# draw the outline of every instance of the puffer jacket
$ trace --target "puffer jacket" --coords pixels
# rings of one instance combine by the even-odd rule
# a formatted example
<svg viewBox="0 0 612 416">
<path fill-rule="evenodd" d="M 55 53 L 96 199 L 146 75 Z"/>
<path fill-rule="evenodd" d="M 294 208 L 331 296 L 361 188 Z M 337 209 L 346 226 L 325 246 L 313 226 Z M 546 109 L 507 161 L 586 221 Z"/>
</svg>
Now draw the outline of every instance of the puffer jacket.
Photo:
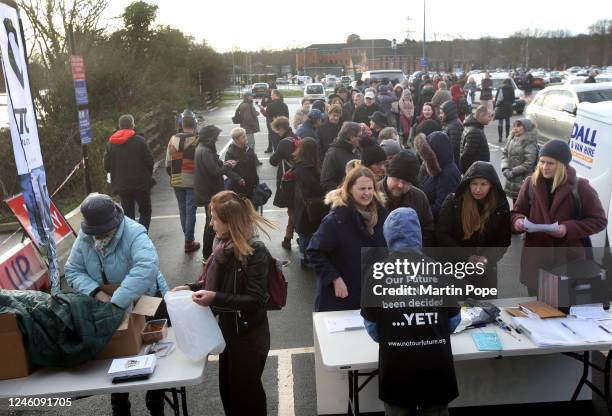
<svg viewBox="0 0 612 416">
<path fill-rule="evenodd" d="M 457 105 L 452 101 L 447 101 L 442 104 L 441 109 L 444 113 L 443 131 L 449 136 L 453 151 L 453 157 L 456 165 L 459 166 L 460 156 L 460 146 L 464 128 L 458 117 Z"/>
<path fill-rule="evenodd" d="M 155 295 L 158 290 L 164 295 L 169 289 L 165 278 L 159 268 L 159 261 L 156 249 L 143 226 L 127 217 L 124 217 L 109 245 L 105 257 L 101 258 L 94 246 L 94 238 L 80 231 L 71 251 L 65 267 L 65 274 L 69 285 L 77 292 L 88 295 L 103 284 L 103 271 L 109 283 L 120 285 L 111 298 L 112 303 L 124 309 L 128 308 L 141 295 Z"/>
<path fill-rule="evenodd" d="M 419 187 L 426 195 L 430 203 L 434 219 L 437 221 L 442 205 L 448 194 L 455 192 L 461 178 L 461 174 L 454 162 L 450 141 L 446 133 L 440 132 L 435 132 L 426 137 L 424 134 L 418 134 L 414 141 L 417 152 L 423 161 L 419 175 Z"/>
<path fill-rule="evenodd" d="M 515 136 L 513 132 L 509 136 L 507 143 L 502 153 L 501 168 L 502 172 L 509 169 L 512 173 L 512 177 L 506 180 L 504 189 L 508 197 L 515 199 L 517 198 L 522 184 L 526 177 L 532 174 L 536 165 L 538 153 L 537 136 L 537 132 L 532 122 L 527 119 L 521 119 L 519 120 L 526 130 L 523 136 Z"/>
<path fill-rule="evenodd" d="M 472 114 L 464 121 L 464 129 L 461 141 L 459 167 L 461 173 L 465 173 L 470 166 L 476 161 L 490 161 L 490 153 L 487 139 L 484 130 L 484 125 L 479 122 Z"/>
</svg>

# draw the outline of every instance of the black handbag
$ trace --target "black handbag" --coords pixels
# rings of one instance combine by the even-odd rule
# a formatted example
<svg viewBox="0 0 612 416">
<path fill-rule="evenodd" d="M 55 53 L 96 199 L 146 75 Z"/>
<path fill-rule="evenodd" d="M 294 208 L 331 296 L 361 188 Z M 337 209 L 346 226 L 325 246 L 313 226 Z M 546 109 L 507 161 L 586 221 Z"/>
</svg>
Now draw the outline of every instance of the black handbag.
<svg viewBox="0 0 612 416">
<path fill-rule="evenodd" d="M 261 182 L 254 188 L 251 199 L 255 207 L 259 207 L 265 205 L 273 193 L 266 183 Z"/>
</svg>

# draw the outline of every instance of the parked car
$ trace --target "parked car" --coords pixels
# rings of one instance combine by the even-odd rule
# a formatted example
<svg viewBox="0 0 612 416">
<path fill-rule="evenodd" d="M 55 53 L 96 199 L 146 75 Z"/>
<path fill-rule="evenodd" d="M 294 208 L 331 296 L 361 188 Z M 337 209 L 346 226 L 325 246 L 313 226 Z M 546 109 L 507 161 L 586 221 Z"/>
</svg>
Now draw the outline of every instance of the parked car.
<svg viewBox="0 0 612 416">
<path fill-rule="evenodd" d="M 276 82 L 277 85 L 286 85 L 290 83 L 288 79 L 284 78 L 277 78 L 275 82 Z"/>
<path fill-rule="evenodd" d="M 522 114 L 525 108 L 526 104 L 523 91 L 519 89 L 515 82 L 507 72 L 494 72 L 490 73 L 493 84 L 492 88 L 494 97 L 496 91 L 501 85 L 504 79 L 510 79 L 515 92 L 515 101 L 513 105 L 513 109 L 518 115 Z M 483 71 L 482 73 L 474 74 L 473 76 L 478 88 L 474 95 L 473 105 L 479 105 L 480 101 L 481 82 L 485 75 Z"/>
<path fill-rule="evenodd" d="M 406 78 L 402 70 L 398 69 L 390 69 L 386 70 L 379 70 L 365 71 L 362 75 L 362 79 L 367 85 L 370 79 L 376 79 L 381 80 L 386 78 L 394 84 L 398 83 L 402 83 Z"/>
<path fill-rule="evenodd" d="M 265 97 L 269 92 L 269 84 L 265 83 L 254 83 L 252 87 L 251 91 L 254 97 Z"/>
<path fill-rule="evenodd" d="M 350 76 L 342 76 L 340 79 L 341 84 L 346 87 L 349 87 L 352 81 Z"/>
<path fill-rule="evenodd" d="M 526 117 L 534 122 L 538 129 L 540 140 L 545 141 L 553 139 L 569 140 L 573 125 L 575 120 L 578 103 L 585 102 L 595 103 L 605 101 L 612 101 L 612 81 L 607 83 L 575 84 L 567 84 L 548 87 L 538 93 L 526 109 Z"/>
<path fill-rule="evenodd" d="M 304 91 L 304 97 L 312 102 L 317 100 L 321 100 L 326 101 L 325 89 L 322 83 L 310 83 L 305 86 Z"/>
<path fill-rule="evenodd" d="M 565 85 L 569 85 L 582 84 L 586 80 L 587 76 L 581 76 L 571 75 L 566 78 L 564 82 Z"/>
<path fill-rule="evenodd" d="M 326 88 L 334 89 L 336 86 L 338 82 L 338 78 L 336 76 L 332 75 L 327 75 L 324 80 L 324 84 Z"/>
</svg>

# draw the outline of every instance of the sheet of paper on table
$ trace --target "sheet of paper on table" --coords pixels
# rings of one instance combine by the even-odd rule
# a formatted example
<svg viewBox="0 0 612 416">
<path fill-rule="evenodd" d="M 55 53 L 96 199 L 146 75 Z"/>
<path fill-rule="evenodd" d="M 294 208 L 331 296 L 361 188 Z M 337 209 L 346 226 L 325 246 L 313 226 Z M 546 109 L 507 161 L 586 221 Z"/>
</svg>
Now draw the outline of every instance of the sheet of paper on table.
<svg viewBox="0 0 612 416">
<path fill-rule="evenodd" d="M 559 230 L 559 226 L 558 222 L 551 224 L 537 224 L 530 222 L 526 217 L 524 220 L 524 227 L 527 232 L 555 232 Z"/>
<path fill-rule="evenodd" d="M 334 318 L 325 318 L 325 322 L 329 333 L 333 333 L 356 329 L 364 328 L 364 323 L 363 318 L 358 311 L 356 313 L 349 316 Z"/>
<path fill-rule="evenodd" d="M 533 342 L 540 346 L 571 345 L 586 342 L 596 343 L 597 342 L 612 342 L 612 335 L 601 328 L 595 321 L 570 318 L 535 319 L 531 318 L 522 318 L 512 317 L 513 323 L 523 329 Z"/>
<path fill-rule="evenodd" d="M 599 320 L 612 319 L 612 315 L 605 311 L 602 302 L 597 304 L 591 304 L 577 305 L 571 306 L 570 310 L 570 314 L 580 319 L 594 319 Z"/>
</svg>

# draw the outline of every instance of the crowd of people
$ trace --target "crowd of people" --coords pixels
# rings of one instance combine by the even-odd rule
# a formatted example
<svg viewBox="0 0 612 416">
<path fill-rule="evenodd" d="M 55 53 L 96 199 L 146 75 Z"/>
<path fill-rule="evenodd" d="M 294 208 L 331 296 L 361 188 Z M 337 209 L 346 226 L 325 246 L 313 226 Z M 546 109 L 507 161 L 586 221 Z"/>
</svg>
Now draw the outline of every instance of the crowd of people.
<svg viewBox="0 0 612 416">
<path fill-rule="evenodd" d="M 482 264 L 486 271 L 486 286 L 497 287 L 497 265 L 511 243 L 511 233 L 525 233 L 525 220 L 545 224 L 559 223 L 558 232 L 526 233 L 519 277 L 531 295 L 536 294 L 538 261 L 525 252 L 530 247 L 582 247 L 589 236 L 605 228 L 607 219 L 595 190 L 570 165 L 572 154 L 565 140 L 551 140 L 540 148 L 537 143 L 537 126 L 525 118 L 510 123 L 514 93 L 504 84 L 488 98 L 484 79 L 479 107 L 469 108 L 474 80 L 423 76 L 412 83 L 394 84 L 387 80 L 373 80 L 351 91 L 341 86 L 325 102 L 304 100 L 292 119 L 279 91 L 271 91 L 270 98 L 256 110 L 252 95 L 246 93 L 233 118 L 239 126 L 230 132 L 232 142 L 222 162 L 215 145 L 222 130 L 210 124 L 196 131 L 195 117 L 187 110 L 182 117 L 182 131 L 169 140 L 165 164 L 178 204 L 186 254 L 201 248 L 194 235 L 196 207 L 206 207 L 206 221 L 203 239 L 204 270 L 196 282 L 172 290 L 192 290 L 194 302 L 213 308 L 228 346 L 220 358 L 219 383 L 225 414 L 266 414 L 266 395 L 260 380 L 270 343 L 265 303 L 271 255 L 258 236 L 273 224 L 258 214 L 254 190 L 260 182 L 257 169 L 260 164 L 253 145 L 259 128 L 258 114 L 267 117 L 270 164 L 277 167 L 274 206 L 287 209 L 287 224 L 281 244 L 288 251 L 296 233 L 302 267 L 316 277 L 313 311 L 360 310 L 362 285 L 360 257 L 362 247 L 410 248 L 418 251 L 425 247 L 461 247 L 465 257 L 453 260 Z M 150 195 L 152 160 L 141 137 L 135 134 L 133 117 L 126 115 L 119 119 L 119 131 L 109 139 L 104 164 L 111 175 L 112 190 L 120 196 L 122 209 L 105 196 L 89 197 L 82 206 L 84 225 L 66 266 L 67 279 L 76 290 L 125 307 L 139 294 L 169 291 L 159 270 L 157 255 L 146 233 L 150 220 Z M 390 339 L 410 340 L 416 334 L 389 328 L 393 315 L 402 311 L 362 310 L 369 332 L 381 347 L 381 369 L 389 376 L 380 378 L 380 395 L 390 416 L 418 408 L 445 415 L 447 404 L 458 395 L 449 345 L 393 351 L 384 343 Z M 501 163 L 502 179 L 490 161 L 489 145 L 484 129 L 493 116 L 498 120 L 499 141 L 505 142 Z M 437 383 L 441 381 L 427 373 L 442 375 L 446 395 L 406 394 L 411 373 Z M 136 278 L 146 271 L 147 280 L 109 296 L 98 290 L 104 279 L 118 283 Z M 430 333 L 443 334 L 446 340 L 456 325 L 457 310 L 445 309 L 447 319 L 431 323 Z M 441 365 L 434 369 L 400 364 L 407 357 L 416 364 L 424 357 L 439 357 Z M 113 399 L 113 408 L 130 408 L 126 397 Z M 156 392 L 149 394 L 152 409 L 159 409 Z M 140 227 L 134 220 L 136 203 L 140 207 Z M 579 216 L 574 209 L 576 195 L 582 202 Z M 403 370 L 404 378 L 397 378 L 397 368 Z M 147 249 L 138 250 L 132 239 Z M 134 261 L 119 261 L 133 255 Z"/>
</svg>

